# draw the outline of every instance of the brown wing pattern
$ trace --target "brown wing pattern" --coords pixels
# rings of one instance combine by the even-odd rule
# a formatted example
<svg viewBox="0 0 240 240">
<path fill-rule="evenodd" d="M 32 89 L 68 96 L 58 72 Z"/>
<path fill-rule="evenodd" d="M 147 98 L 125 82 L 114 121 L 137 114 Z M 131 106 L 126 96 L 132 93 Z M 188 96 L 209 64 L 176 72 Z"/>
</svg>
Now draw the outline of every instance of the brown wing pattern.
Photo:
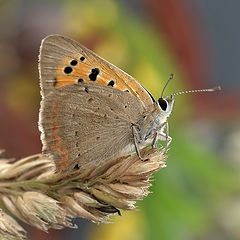
<svg viewBox="0 0 240 240">
<path fill-rule="evenodd" d="M 42 133 L 41 137 L 43 144 L 43 152 L 51 155 L 55 162 L 58 170 L 64 170 L 71 169 L 77 164 L 85 167 L 94 166 L 105 162 L 110 158 L 117 155 L 132 142 L 132 135 L 131 124 L 138 122 L 144 112 L 144 108 L 139 100 L 134 96 L 129 93 L 125 92 L 109 87 L 88 83 L 81 83 L 73 85 L 67 85 L 56 89 L 48 94 L 41 103 L 40 122 L 40 129 Z"/>
</svg>

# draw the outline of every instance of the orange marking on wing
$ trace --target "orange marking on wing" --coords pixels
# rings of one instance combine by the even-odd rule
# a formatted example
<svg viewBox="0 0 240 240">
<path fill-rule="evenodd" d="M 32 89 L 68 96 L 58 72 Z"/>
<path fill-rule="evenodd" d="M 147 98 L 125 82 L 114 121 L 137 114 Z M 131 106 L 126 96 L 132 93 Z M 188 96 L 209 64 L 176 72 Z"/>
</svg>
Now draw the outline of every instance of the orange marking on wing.
<svg viewBox="0 0 240 240">
<path fill-rule="evenodd" d="M 97 67 L 99 66 L 90 66 L 90 65 L 83 62 L 78 61 L 77 65 L 75 66 L 71 66 L 73 70 L 70 74 L 65 74 L 64 72 L 64 68 L 71 65 L 69 64 L 72 59 L 68 58 L 64 58 L 66 59 L 63 59 L 61 64 L 58 68 L 57 73 L 57 81 L 56 86 L 59 87 L 66 85 L 71 85 L 77 83 L 78 78 L 82 78 L 85 82 L 93 82 L 89 79 L 89 75 L 91 72 L 92 68 Z M 109 81 L 114 80 L 115 82 L 115 88 L 122 90 L 128 89 L 127 85 L 115 75 L 110 72 L 107 71 L 107 69 L 101 69 L 101 67 L 99 67 L 100 71 L 100 74 L 99 74 L 95 83 L 106 86 L 107 85 Z M 79 59 L 79 56 L 76 56 L 76 59 Z"/>
<path fill-rule="evenodd" d="M 66 148 L 60 147 L 61 155 L 62 153 L 61 163 L 58 169 L 61 170 L 65 169 L 68 165 L 67 162 L 68 153 L 67 152 L 65 149 Z"/>
<path fill-rule="evenodd" d="M 61 140 L 59 136 L 52 135 L 54 136 L 52 136 L 53 140 L 53 144 L 51 148 L 52 150 L 56 150 L 59 146 L 58 146 L 60 142 L 60 140 Z"/>
<path fill-rule="evenodd" d="M 83 55 L 75 54 L 73 58 L 67 57 L 62 60 L 57 70 L 56 86 L 59 87 L 66 85 L 72 85 L 78 82 L 79 77 L 86 82 L 93 82 L 88 78 L 92 68 L 99 68 L 100 72 L 97 79 L 94 83 L 106 86 L 112 79 L 115 83 L 114 88 L 124 91 L 125 90 L 129 90 L 130 93 L 139 99 L 146 108 L 151 109 L 153 106 L 153 102 L 151 97 L 145 89 L 133 78 L 124 72 L 110 65 L 109 66 L 99 60 L 99 61 L 95 61 L 99 59 L 92 58 L 89 56 L 82 62 L 78 59 Z M 68 74 L 64 73 L 65 67 L 71 67 L 73 71 Z M 73 66 L 69 63 L 74 59 L 78 61 L 77 65 Z"/>
<path fill-rule="evenodd" d="M 66 85 L 71 85 L 76 83 L 76 79 L 72 77 L 69 75 L 64 74 L 63 69 L 65 67 L 61 66 L 60 66 L 57 71 L 57 73 L 56 86 L 59 87 Z"/>
<path fill-rule="evenodd" d="M 56 104 L 53 108 L 54 111 L 58 110 L 59 108 L 60 110 L 60 105 L 58 104 Z"/>
<path fill-rule="evenodd" d="M 88 75 L 91 73 L 91 69 L 94 68 L 81 62 L 78 62 L 77 66 L 73 68 L 75 69 L 74 70 L 73 75 L 78 76 L 84 76 L 85 78 L 89 76 Z"/>
<path fill-rule="evenodd" d="M 76 81 L 80 78 L 84 79 L 84 81 L 91 81 L 88 79 L 88 75 L 89 75 L 91 71 L 91 67 L 83 63 L 79 62 L 78 62 L 77 66 L 72 67 L 73 71 L 69 74 L 65 74 L 64 72 L 64 68 L 67 66 L 71 66 L 67 63 L 65 66 L 64 63 L 67 61 L 63 61 L 63 64 L 58 67 L 57 73 L 57 77 L 56 82 L 57 80 L 56 86 L 59 87 L 67 85 L 72 85 L 78 82 Z"/>
<path fill-rule="evenodd" d="M 58 169 L 61 170 L 62 170 L 67 167 L 67 161 L 68 155 L 67 151 L 64 147 L 60 146 L 61 140 L 61 139 L 57 134 L 57 130 L 59 129 L 59 125 L 56 122 L 58 116 L 57 111 L 60 107 L 59 103 L 58 105 L 57 103 L 53 108 L 52 119 L 53 123 L 52 134 L 53 144 L 51 148 L 53 150 L 59 150 L 61 154 L 61 160 L 60 165 Z"/>
<path fill-rule="evenodd" d="M 57 129 L 59 129 L 59 126 L 55 124 L 53 124 L 53 132 L 56 132 Z"/>
</svg>

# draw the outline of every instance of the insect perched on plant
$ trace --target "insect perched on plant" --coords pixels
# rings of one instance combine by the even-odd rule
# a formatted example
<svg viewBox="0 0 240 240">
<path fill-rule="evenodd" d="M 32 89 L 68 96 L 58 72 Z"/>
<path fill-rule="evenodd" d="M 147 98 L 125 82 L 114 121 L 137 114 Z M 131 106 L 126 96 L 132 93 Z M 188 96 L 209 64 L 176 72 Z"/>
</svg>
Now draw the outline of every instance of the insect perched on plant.
<svg viewBox="0 0 240 240">
<path fill-rule="evenodd" d="M 91 51 L 74 40 L 58 35 L 52 35 L 45 38 L 42 42 L 39 61 L 40 81 L 42 98 L 39 124 L 43 146 L 43 152 L 51 156 L 55 162 L 58 171 L 71 170 L 80 166 L 84 168 L 94 167 L 122 154 L 127 153 L 134 147 L 140 160 L 142 158 L 139 150 L 149 142 L 155 148 L 158 139 L 167 141 L 165 150 L 172 139 L 168 134 L 168 126 L 167 119 L 172 112 L 174 101 L 173 96 L 182 93 L 219 90 L 220 87 L 209 89 L 187 91 L 173 94 L 164 98 L 163 94 L 166 86 L 173 76 L 171 75 L 157 102 L 146 89 L 132 77 L 118 68 L 101 58 Z"/>
</svg>

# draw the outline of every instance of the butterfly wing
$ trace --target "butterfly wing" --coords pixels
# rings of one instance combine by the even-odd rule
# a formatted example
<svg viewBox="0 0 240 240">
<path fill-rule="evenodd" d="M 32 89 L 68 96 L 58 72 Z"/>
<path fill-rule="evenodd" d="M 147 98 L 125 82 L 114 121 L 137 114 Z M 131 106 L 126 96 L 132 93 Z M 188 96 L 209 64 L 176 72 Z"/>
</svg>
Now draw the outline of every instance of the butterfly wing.
<svg viewBox="0 0 240 240">
<path fill-rule="evenodd" d="M 111 158 L 116 156 L 128 146 L 133 143 L 131 124 L 138 122 L 144 112 L 144 108 L 139 100 L 134 96 L 127 92 L 123 92 L 114 88 L 88 83 L 80 83 L 73 85 L 67 85 L 56 89 L 48 94 L 41 103 L 40 120 L 40 129 L 42 133 L 41 137 L 43 144 L 43 152 L 52 156 L 56 164 L 57 170 L 62 170 L 73 169 L 75 165 L 88 168 L 107 162 Z"/>
<path fill-rule="evenodd" d="M 120 90 L 129 92 L 140 100 L 145 109 L 149 111 L 152 108 L 154 99 L 144 87 L 128 74 L 98 56 L 90 50 L 73 40 L 59 35 L 51 35 L 43 40 L 40 50 L 39 65 L 41 90 L 42 96 L 45 96 L 54 89 L 66 85 L 71 85 L 80 82 L 90 82 L 106 86 L 107 85 Z"/>
</svg>

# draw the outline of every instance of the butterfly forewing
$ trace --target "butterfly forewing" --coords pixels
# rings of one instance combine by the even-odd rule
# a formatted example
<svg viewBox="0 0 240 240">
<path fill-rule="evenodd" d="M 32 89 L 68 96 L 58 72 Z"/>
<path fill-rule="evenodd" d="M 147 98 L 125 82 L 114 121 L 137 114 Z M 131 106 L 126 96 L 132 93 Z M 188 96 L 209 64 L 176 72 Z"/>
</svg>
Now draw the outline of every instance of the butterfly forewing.
<svg viewBox="0 0 240 240">
<path fill-rule="evenodd" d="M 153 106 L 153 99 L 149 93 L 133 78 L 118 68 L 98 56 L 90 50 L 75 41 L 65 37 L 57 35 L 52 35 L 44 39 L 41 46 L 40 55 L 40 65 L 39 63 L 42 94 L 44 96 L 53 90 L 61 86 L 84 82 L 91 82 L 105 86 L 112 87 L 124 91 L 128 91 L 139 99 L 147 111 Z"/>
</svg>

